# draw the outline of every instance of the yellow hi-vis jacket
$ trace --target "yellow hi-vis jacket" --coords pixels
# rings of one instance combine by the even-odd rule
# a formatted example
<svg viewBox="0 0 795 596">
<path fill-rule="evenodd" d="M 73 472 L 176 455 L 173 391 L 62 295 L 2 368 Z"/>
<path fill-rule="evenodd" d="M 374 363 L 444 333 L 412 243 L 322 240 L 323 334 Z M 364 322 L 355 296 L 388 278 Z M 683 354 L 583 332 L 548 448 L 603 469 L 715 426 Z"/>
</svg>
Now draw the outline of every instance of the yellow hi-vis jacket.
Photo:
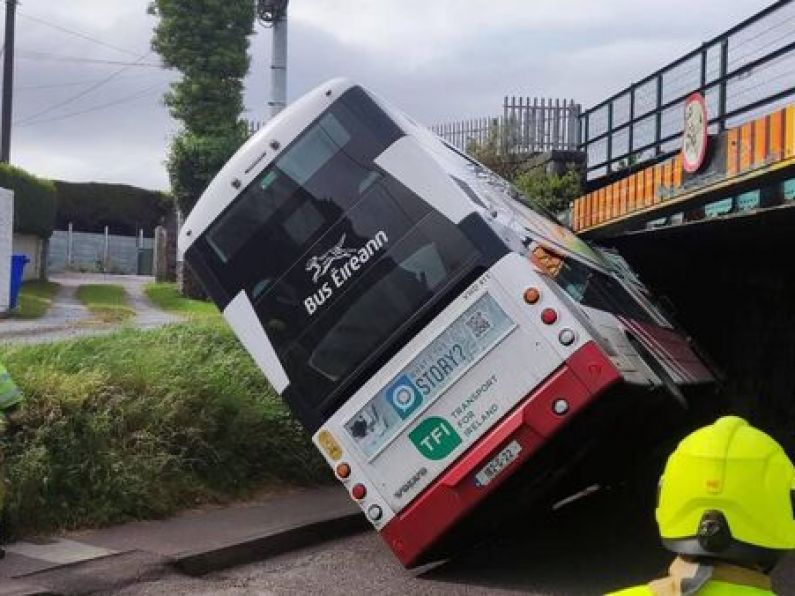
<svg viewBox="0 0 795 596">
<path fill-rule="evenodd" d="M 668 576 L 645 585 L 630 588 L 609 594 L 608 596 L 775 596 L 770 578 L 763 573 L 724 563 L 718 563 L 713 566 L 703 565 L 677 558 L 670 567 Z"/>
<path fill-rule="evenodd" d="M 21 392 L 12 379 L 6 368 L 0 362 L 0 413 L 20 403 L 23 399 Z"/>
</svg>

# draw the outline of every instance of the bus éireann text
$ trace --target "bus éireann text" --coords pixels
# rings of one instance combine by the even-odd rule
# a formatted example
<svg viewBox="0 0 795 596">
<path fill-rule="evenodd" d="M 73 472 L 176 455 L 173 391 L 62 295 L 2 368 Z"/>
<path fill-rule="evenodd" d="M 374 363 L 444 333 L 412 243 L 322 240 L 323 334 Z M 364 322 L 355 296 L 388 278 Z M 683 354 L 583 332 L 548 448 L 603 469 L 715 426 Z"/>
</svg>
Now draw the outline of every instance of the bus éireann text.
<svg viewBox="0 0 795 596">
<path fill-rule="evenodd" d="M 686 337 L 654 305 L 646 289 L 619 255 L 590 247 L 561 224 L 533 209 L 510 184 L 356 84 L 336 78 L 295 101 L 248 140 L 214 179 L 187 218 L 180 233 L 180 251 L 264 374 L 303 424 L 345 488 L 404 565 L 414 566 L 512 476 L 540 477 L 540 455 L 586 414 L 602 421 L 585 432 L 609 438 L 614 420 L 606 395 L 634 387 L 656 387 L 682 401 L 682 387 L 712 383 L 713 374 L 692 349 Z M 562 449 L 551 460 L 554 469 L 565 469 L 572 449 Z M 540 484 L 548 485 L 558 476 L 546 474 Z"/>
</svg>

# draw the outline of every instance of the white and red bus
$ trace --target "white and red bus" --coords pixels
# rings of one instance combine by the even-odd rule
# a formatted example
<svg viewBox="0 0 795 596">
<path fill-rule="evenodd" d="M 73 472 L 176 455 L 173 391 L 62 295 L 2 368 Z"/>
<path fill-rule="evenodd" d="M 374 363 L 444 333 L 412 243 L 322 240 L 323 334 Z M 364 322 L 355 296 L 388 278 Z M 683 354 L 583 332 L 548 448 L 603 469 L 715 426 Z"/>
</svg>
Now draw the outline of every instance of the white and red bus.
<svg viewBox="0 0 795 596">
<path fill-rule="evenodd" d="M 619 256 L 598 253 L 557 222 L 533 210 L 511 185 L 361 87 L 339 78 L 322 85 L 289 106 L 252 137 L 223 168 L 189 214 L 180 234 L 180 251 L 255 361 L 307 430 L 339 480 L 405 566 L 417 564 L 509 478 L 537 473 L 531 464 L 569 425 L 591 411 L 600 411 L 602 398 L 613 388 L 663 386 L 678 396 L 680 386 L 710 383 L 714 377 L 689 346 L 687 338 L 657 311 Z M 566 468 L 566 456 L 557 454 L 552 467 Z"/>
</svg>

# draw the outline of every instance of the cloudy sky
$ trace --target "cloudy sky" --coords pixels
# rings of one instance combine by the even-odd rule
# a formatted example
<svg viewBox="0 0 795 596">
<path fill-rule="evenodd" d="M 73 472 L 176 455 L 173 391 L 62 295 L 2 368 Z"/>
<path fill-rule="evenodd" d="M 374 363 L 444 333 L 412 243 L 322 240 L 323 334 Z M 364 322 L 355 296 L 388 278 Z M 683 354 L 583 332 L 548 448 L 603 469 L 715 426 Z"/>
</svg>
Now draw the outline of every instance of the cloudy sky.
<svg viewBox="0 0 795 596">
<path fill-rule="evenodd" d="M 290 0 L 288 98 L 294 98 L 330 77 L 344 75 L 363 83 L 427 124 L 498 113 L 503 95 L 569 97 L 589 106 L 770 4 L 764 0 L 670 0 L 652 2 L 645 0 L 406 0 Z M 163 162 L 176 125 L 162 104 L 161 95 L 176 75 L 158 67 L 159 59 L 148 47 L 154 19 L 146 14 L 147 0 L 21 0 L 17 18 L 14 114 L 11 162 L 41 176 L 76 181 L 94 180 L 132 184 L 165 190 L 169 185 Z M 268 93 L 269 31 L 257 25 L 251 44 L 252 66 L 246 82 L 246 117 L 255 120 L 264 117 Z"/>
</svg>

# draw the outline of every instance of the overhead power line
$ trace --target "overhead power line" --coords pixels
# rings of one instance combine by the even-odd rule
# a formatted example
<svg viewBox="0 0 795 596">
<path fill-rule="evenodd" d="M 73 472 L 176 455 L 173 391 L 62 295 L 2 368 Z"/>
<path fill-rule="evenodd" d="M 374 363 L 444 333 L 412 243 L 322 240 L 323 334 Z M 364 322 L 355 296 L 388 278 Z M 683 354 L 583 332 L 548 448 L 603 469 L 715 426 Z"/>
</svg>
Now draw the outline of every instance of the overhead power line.
<svg viewBox="0 0 795 596">
<path fill-rule="evenodd" d="M 139 52 L 110 43 L 87 34 L 52 22 L 37 16 L 31 15 L 17 9 L 17 15 L 26 19 L 43 25 L 70 35 L 132 56 L 136 56 L 140 54 Z M 4 0 L 6 3 L 10 0 Z"/>
<path fill-rule="evenodd" d="M 28 122 L 34 121 L 38 118 L 57 109 L 69 104 L 89 94 L 112 80 L 132 66 L 133 65 L 126 65 L 116 70 L 108 76 L 100 80 L 86 89 L 52 105 L 42 110 L 15 123 L 18 125 L 22 125 Z M 152 51 L 148 51 L 140 56 L 134 64 L 146 58 Z"/>
<path fill-rule="evenodd" d="M 131 102 L 144 97 L 156 94 L 161 92 L 163 83 L 161 82 L 148 87 L 137 93 L 102 104 L 96 105 L 85 109 L 48 118 L 26 121 L 18 125 L 19 127 L 32 126 L 62 120 L 85 114 L 94 112 L 118 105 Z"/>
<path fill-rule="evenodd" d="M 87 63 L 109 65 L 117 65 L 141 67 L 165 68 L 163 64 L 134 61 L 125 61 L 101 59 L 96 59 L 72 56 L 28 50 L 17 50 L 17 59 L 41 60 L 45 60 L 61 62 L 68 62 Z"/>
</svg>

